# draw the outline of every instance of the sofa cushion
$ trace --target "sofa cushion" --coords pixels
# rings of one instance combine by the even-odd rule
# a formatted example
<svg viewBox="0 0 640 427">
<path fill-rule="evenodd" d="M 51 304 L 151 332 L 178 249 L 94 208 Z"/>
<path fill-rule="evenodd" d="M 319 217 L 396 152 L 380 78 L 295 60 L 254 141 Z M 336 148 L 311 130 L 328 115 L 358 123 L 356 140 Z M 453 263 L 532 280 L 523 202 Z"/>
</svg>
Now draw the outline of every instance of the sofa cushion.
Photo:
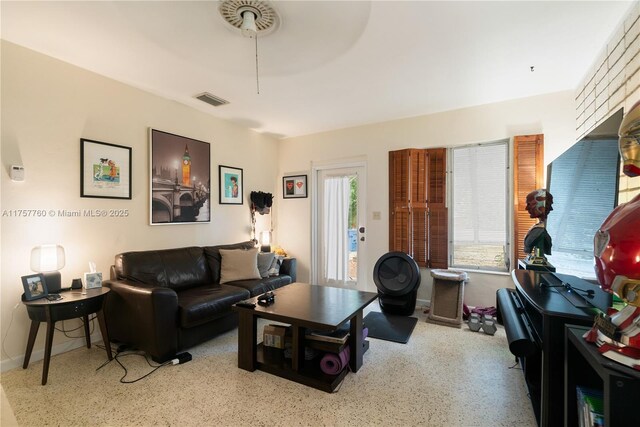
<svg viewBox="0 0 640 427">
<path fill-rule="evenodd" d="M 225 285 L 220 285 L 216 286 L 205 286 L 188 289 L 177 294 L 178 298 L 178 319 L 180 327 L 187 328 L 196 326 L 214 320 L 231 312 L 231 306 L 237 302 L 244 300 L 250 297 L 250 292 L 243 288 Z"/>
<path fill-rule="evenodd" d="M 286 275 L 281 275 L 279 276 L 258 280 L 241 280 L 228 283 L 227 285 L 239 287 L 248 290 L 252 297 L 263 294 L 263 293 L 274 290 L 291 283 L 292 281 L 290 276 Z"/>
<path fill-rule="evenodd" d="M 221 264 L 220 284 L 238 280 L 255 279 L 260 279 L 260 275 L 257 264 L 257 260 L 258 248 L 253 248 L 247 250 L 241 249 L 229 250 L 221 249 L 220 253 L 222 257 Z"/>
<path fill-rule="evenodd" d="M 221 260 L 220 249 L 250 249 L 255 247 L 255 243 L 252 241 L 248 241 L 244 242 L 226 245 L 210 246 L 204 248 L 204 253 L 208 263 L 212 278 L 213 283 L 219 283 L 220 279 Z"/>
<path fill-rule="evenodd" d="M 115 257 L 115 270 L 118 279 L 148 284 L 155 286 L 167 287 L 177 291 L 201 285 L 208 285 L 212 283 L 212 279 L 203 250 L 200 246 L 172 249 L 121 253 Z"/>
<path fill-rule="evenodd" d="M 271 252 L 259 252 L 258 255 L 258 268 L 261 278 L 265 278 L 269 277 L 269 270 L 271 266 L 275 256 L 275 254 Z"/>
<path fill-rule="evenodd" d="M 279 255 L 275 255 L 273 260 L 268 270 L 268 275 L 271 276 L 278 276 L 280 273 L 280 269 L 283 262 L 284 256 Z"/>
</svg>

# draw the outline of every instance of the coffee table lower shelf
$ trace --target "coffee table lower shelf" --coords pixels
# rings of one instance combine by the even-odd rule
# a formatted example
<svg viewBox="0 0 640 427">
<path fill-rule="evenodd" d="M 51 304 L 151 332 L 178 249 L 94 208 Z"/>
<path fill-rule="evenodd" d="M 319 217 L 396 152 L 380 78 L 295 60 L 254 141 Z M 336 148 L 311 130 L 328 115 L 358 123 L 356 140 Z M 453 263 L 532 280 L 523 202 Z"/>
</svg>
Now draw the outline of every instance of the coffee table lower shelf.
<svg viewBox="0 0 640 427">
<path fill-rule="evenodd" d="M 343 380 L 349 371 L 349 369 L 343 369 L 338 375 L 330 375 L 326 374 L 321 370 L 317 359 L 305 361 L 304 366 L 298 371 L 293 370 L 291 360 L 284 357 L 284 350 L 267 347 L 260 343 L 257 347 L 256 362 L 257 360 L 257 369 L 293 381 L 330 393 L 336 390 Z M 365 341 L 366 345 L 365 348 L 368 348 L 368 341 Z"/>
</svg>

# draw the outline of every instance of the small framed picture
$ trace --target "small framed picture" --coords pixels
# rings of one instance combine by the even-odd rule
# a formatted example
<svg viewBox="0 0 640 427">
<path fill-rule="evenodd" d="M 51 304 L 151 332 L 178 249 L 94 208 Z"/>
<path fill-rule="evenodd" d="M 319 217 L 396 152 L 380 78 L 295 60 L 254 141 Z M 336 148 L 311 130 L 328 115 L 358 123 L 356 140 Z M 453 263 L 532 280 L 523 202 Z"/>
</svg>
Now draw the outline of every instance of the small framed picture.
<svg viewBox="0 0 640 427">
<path fill-rule="evenodd" d="M 96 272 L 94 273 L 84 273 L 84 285 L 86 289 L 100 288 L 102 285 L 102 273 Z"/>
<path fill-rule="evenodd" d="M 81 197 L 120 199 L 132 199 L 132 187 L 131 173 L 132 167 L 132 149 L 128 147 L 85 139 L 81 139 L 80 154 L 80 166 L 81 176 L 80 187 Z"/>
<path fill-rule="evenodd" d="M 219 167 L 219 204 L 232 204 L 243 205 L 243 169 L 226 166 L 221 165 Z"/>
<path fill-rule="evenodd" d="M 290 198 L 305 198 L 308 196 L 307 187 L 307 175 L 297 175 L 293 176 L 283 176 L 283 198 L 287 199 Z"/>
<path fill-rule="evenodd" d="M 33 275 L 22 276 L 22 281 L 24 289 L 24 300 L 29 301 L 38 299 L 46 297 L 48 294 L 46 283 L 43 274 L 31 274 Z"/>
</svg>

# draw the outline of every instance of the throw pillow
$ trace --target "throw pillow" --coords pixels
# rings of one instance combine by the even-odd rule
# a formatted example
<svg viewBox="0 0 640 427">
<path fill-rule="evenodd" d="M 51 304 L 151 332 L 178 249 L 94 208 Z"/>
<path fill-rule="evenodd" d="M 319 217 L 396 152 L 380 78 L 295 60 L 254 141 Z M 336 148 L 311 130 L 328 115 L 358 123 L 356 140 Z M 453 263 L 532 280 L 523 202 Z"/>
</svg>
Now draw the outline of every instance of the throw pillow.
<svg viewBox="0 0 640 427">
<path fill-rule="evenodd" d="M 240 280 L 261 279 L 257 264 L 257 260 L 258 248 L 253 249 L 245 250 L 240 249 L 236 250 L 226 250 L 220 249 L 221 260 L 220 284 Z"/>
<path fill-rule="evenodd" d="M 277 276 L 280 274 L 280 270 L 284 257 L 285 256 L 275 255 L 270 267 L 268 271 L 270 277 L 271 276 Z"/>
<path fill-rule="evenodd" d="M 265 278 L 269 277 L 269 270 L 272 264 L 275 257 L 275 254 L 271 252 L 259 252 L 257 262 L 259 272 L 261 277 Z"/>
</svg>

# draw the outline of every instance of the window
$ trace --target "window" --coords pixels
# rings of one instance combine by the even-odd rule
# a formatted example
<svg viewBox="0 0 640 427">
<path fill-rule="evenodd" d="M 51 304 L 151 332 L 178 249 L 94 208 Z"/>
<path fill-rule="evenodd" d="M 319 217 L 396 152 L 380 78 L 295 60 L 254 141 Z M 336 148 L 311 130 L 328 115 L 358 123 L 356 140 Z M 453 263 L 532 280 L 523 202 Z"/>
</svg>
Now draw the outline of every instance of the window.
<svg viewBox="0 0 640 427">
<path fill-rule="evenodd" d="M 453 243 L 451 251 L 451 266 L 454 267 L 496 271 L 507 271 L 509 263 L 508 214 L 508 140 L 499 142 L 452 148 L 451 152 L 452 180 L 451 210 Z"/>
</svg>

